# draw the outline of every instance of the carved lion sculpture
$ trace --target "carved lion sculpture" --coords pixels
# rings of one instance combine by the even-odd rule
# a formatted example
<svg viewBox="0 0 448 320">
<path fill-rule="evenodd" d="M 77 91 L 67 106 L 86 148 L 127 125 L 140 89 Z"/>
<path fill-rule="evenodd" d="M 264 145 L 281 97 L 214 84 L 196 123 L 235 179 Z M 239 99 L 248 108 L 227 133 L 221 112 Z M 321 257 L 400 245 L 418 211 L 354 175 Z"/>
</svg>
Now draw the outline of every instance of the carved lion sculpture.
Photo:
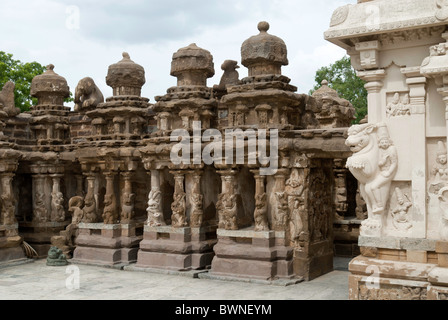
<svg viewBox="0 0 448 320">
<path fill-rule="evenodd" d="M 84 204 L 84 198 L 80 196 L 76 196 L 69 199 L 69 207 L 68 211 L 72 213 L 72 224 L 78 224 L 82 221 L 84 214 L 84 212 L 82 208 Z"/>
<path fill-rule="evenodd" d="M 365 199 L 368 212 L 368 219 L 363 222 L 363 227 L 360 232 L 364 235 L 370 235 L 377 236 L 381 226 L 381 214 L 385 211 L 387 200 L 388 202 L 391 182 L 397 170 L 397 155 L 395 147 L 390 142 L 387 131 L 387 127 L 383 124 L 364 124 L 353 126 L 349 128 L 346 144 L 354 154 L 347 159 L 347 167 L 354 176 L 359 182 L 361 196 Z M 369 228 L 371 232 L 366 233 Z"/>
<path fill-rule="evenodd" d="M 229 85 L 235 85 L 239 83 L 239 73 L 235 70 L 240 67 L 237 65 L 237 61 L 231 60 L 225 60 L 221 67 L 224 72 L 224 73 L 217 88 L 221 90 L 226 90 L 226 86 Z"/>
<path fill-rule="evenodd" d="M 124 223 L 129 223 L 132 218 L 134 214 L 134 201 L 136 196 L 134 193 L 124 192 L 122 197 L 123 205 L 122 203 L 121 222 Z"/>
<path fill-rule="evenodd" d="M 4 84 L 3 88 L 0 92 L 0 104 L 3 104 L 4 110 L 10 117 L 15 116 L 20 113 L 20 109 L 16 107 L 15 108 L 14 96 L 15 84 L 9 81 Z"/>
<path fill-rule="evenodd" d="M 161 191 L 160 191 L 156 189 L 151 189 L 151 190 L 148 197 L 148 209 L 147 207 L 148 218 L 146 222 L 148 226 L 162 226 L 166 225 L 161 208 Z"/>
<path fill-rule="evenodd" d="M 75 90 L 75 96 L 74 100 L 75 104 L 74 109 L 76 111 L 80 111 L 85 108 L 94 108 L 100 103 L 104 102 L 104 98 L 103 95 L 97 86 L 92 78 L 87 77 L 80 80 Z"/>
</svg>

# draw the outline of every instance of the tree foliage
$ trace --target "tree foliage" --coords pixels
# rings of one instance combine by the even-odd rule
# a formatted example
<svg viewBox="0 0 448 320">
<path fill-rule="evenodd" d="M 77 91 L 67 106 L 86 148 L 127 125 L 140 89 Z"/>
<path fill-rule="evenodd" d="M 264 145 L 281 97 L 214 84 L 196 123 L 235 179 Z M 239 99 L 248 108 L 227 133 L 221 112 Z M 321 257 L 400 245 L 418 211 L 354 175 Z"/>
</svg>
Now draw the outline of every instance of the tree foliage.
<svg viewBox="0 0 448 320">
<path fill-rule="evenodd" d="M 350 101 L 353 105 L 356 111 L 356 118 L 353 123 L 359 123 L 367 114 L 367 91 L 364 86 L 365 82 L 358 77 L 353 67 L 352 68 L 350 57 L 346 56 L 330 65 L 317 70 L 315 78 L 316 84 L 310 92 L 311 95 L 316 90 L 320 88 L 323 80 L 327 80 L 329 84 L 328 85 L 336 91 L 340 97 Z"/>
<path fill-rule="evenodd" d="M 21 111 L 25 111 L 29 110 L 31 105 L 35 105 L 37 103 L 37 99 L 31 97 L 30 94 L 31 82 L 34 77 L 43 73 L 47 68 L 37 62 L 23 63 L 19 60 L 12 59 L 14 55 L 0 51 L 0 91 L 6 82 L 11 81 L 15 84 L 15 106 L 21 109 Z M 70 97 L 66 99 L 66 102 L 74 101 L 70 92 Z"/>
</svg>

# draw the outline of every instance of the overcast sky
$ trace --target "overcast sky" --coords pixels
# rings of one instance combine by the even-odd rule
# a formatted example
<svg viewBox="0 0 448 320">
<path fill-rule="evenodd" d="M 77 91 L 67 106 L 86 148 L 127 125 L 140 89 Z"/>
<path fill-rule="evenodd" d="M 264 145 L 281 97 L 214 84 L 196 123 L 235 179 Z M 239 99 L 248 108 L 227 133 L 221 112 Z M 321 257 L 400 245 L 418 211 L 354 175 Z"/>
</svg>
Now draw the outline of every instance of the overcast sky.
<svg viewBox="0 0 448 320">
<path fill-rule="evenodd" d="M 96 1 L 78 0 L 18 0 L 0 2 L 0 50 L 13 54 L 15 59 L 25 62 L 36 61 L 44 65 L 51 63 L 55 65 L 55 72 L 66 78 L 72 92 L 81 78 L 91 76 L 106 97 L 112 96 L 112 89 L 105 84 L 108 66 L 121 60 L 123 51 L 129 52 L 132 60 L 145 68 L 146 82 L 142 89 L 142 95 L 154 103 L 154 97 L 165 94 L 168 88 L 176 85 L 176 78 L 170 76 L 172 55 L 179 49 L 193 43 L 211 52 L 214 58 L 215 76 L 208 80 L 208 87 L 218 83 L 222 75 L 221 64 L 226 59 L 238 60 L 240 78 L 247 76 L 247 69 L 241 65 L 240 45 L 249 37 L 258 34 L 257 25 L 259 21 L 268 21 L 270 25 L 269 33 L 284 39 L 288 49 L 289 66 L 283 68 L 283 74 L 290 78 L 300 93 L 306 93 L 313 87 L 315 71 L 345 56 L 344 50 L 324 40 L 323 33 L 328 29 L 333 10 L 347 4 L 356 4 L 355 0 L 175 0 L 100 0 Z"/>
</svg>

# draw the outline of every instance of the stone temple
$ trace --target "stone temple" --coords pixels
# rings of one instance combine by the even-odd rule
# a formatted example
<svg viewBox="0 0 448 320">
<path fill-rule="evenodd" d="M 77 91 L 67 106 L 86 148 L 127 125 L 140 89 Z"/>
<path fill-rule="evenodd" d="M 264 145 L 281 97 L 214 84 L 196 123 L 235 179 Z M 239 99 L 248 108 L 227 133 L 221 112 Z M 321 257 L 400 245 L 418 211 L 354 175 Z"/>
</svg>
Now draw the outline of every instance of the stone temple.
<svg viewBox="0 0 448 320">
<path fill-rule="evenodd" d="M 355 110 L 350 102 L 339 97 L 326 81 L 311 95 L 301 94 L 281 69 L 289 63 L 287 46 L 282 39 L 269 33 L 269 23 L 260 22 L 253 36 L 241 43 L 241 65 L 248 69 L 248 76 L 240 79 L 237 60 L 220 61 L 223 74 L 219 83 L 209 87 L 206 83 L 216 72 L 212 54 L 193 43 L 173 53 L 170 73 L 178 82 L 152 103 L 140 93 L 145 81 L 145 69 L 126 53 L 108 68 L 105 79 L 114 95 L 105 98 L 89 75 L 80 80 L 75 90 L 75 110 L 63 105 L 71 90 L 54 65 L 32 80 L 31 94 L 38 102 L 30 111 L 19 113 L 13 102 L 13 83 L 6 84 L 0 94 L 0 266 L 29 262 L 33 258 L 47 258 L 48 263 L 64 265 L 68 262 L 151 272 L 163 270 L 198 274 L 209 279 L 254 279 L 268 283 L 293 284 L 314 279 L 333 270 L 333 256 L 350 256 L 349 299 L 431 300 L 446 299 L 448 295 L 448 168 L 447 160 L 448 92 L 448 5 L 443 1 L 411 0 L 360 0 L 335 10 L 324 38 L 346 50 L 359 77 L 365 80 L 368 93 L 368 118 L 354 126 Z"/>
</svg>

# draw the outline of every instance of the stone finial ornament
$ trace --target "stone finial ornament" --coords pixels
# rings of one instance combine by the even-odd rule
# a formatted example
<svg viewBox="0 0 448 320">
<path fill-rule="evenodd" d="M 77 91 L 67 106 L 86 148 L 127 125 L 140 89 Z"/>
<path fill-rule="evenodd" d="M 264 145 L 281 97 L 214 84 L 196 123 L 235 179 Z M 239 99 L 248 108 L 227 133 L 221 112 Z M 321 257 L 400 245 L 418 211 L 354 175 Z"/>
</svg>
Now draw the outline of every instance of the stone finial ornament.
<svg viewBox="0 0 448 320">
<path fill-rule="evenodd" d="M 186 47 L 180 49 L 175 53 L 173 55 L 170 74 L 178 79 L 177 86 L 207 86 L 207 78 L 213 77 L 215 73 L 213 59 L 213 55 L 208 51 L 199 47 L 194 43 Z"/>
<path fill-rule="evenodd" d="M 15 85 L 13 82 L 9 81 L 4 84 L 4 85 L 1 91 L 0 92 L 0 102 L 3 106 L 3 111 L 5 111 L 8 115 L 9 116 L 14 116 L 20 113 L 20 109 L 16 107 L 15 108 L 14 95 Z"/>
<path fill-rule="evenodd" d="M 69 97 L 70 93 L 69 87 L 65 78 L 61 76 L 54 72 L 54 64 L 47 65 L 47 69 L 44 73 L 33 78 L 31 85 L 30 93 L 32 97 L 36 97 L 38 100 L 38 105 L 52 105 L 63 106 L 64 99 Z"/>
<path fill-rule="evenodd" d="M 80 111 L 83 109 L 92 109 L 96 107 L 100 103 L 104 102 L 104 98 L 103 95 L 98 87 L 95 83 L 93 79 L 89 77 L 85 77 L 79 81 L 77 86 L 75 90 L 75 96 L 74 100 L 75 104 L 74 111 Z"/>
<path fill-rule="evenodd" d="M 130 59 L 130 55 L 126 52 L 122 52 L 123 59 L 117 63 L 110 65 L 108 70 L 108 74 L 106 77 L 106 81 L 107 85 L 113 88 L 113 95 L 116 96 L 130 95 L 139 96 L 141 95 L 141 87 L 146 83 L 145 75 L 145 71 L 143 67 L 137 64 Z"/>
<path fill-rule="evenodd" d="M 265 75 L 270 74 L 281 75 L 281 67 L 289 64 L 287 57 L 287 48 L 285 43 L 282 39 L 267 32 L 270 27 L 269 23 L 262 21 L 258 25 L 259 34 L 248 39 L 242 44 L 241 50 L 242 64 L 249 69 L 249 76 Z"/>
<path fill-rule="evenodd" d="M 227 85 L 237 85 L 239 82 L 239 74 L 237 70 L 235 70 L 239 68 L 238 63 L 237 61 L 231 60 L 225 60 L 221 67 L 221 69 L 225 72 L 222 76 L 219 84 L 218 89 L 223 90 L 225 90 Z"/>
</svg>

